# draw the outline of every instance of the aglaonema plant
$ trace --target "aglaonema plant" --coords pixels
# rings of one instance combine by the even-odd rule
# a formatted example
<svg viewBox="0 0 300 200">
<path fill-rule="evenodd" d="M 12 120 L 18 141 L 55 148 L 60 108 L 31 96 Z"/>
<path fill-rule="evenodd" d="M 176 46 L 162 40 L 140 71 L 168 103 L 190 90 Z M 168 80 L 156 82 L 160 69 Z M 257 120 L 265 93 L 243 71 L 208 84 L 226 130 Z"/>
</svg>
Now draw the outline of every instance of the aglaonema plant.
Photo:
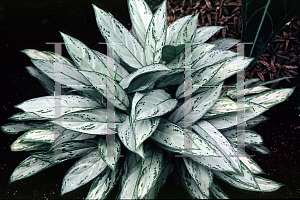
<svg viewBox="0 0 300 200">
<path fill-rule="evenodd" d="M 271 107 L 282 102 L 292 94 L 294 88 L 280 89 L 270 89 L 256 78 L 243 80 L 232 83 L 230 88 L 222 86 L 226 79 L 247 68 L 253 59 L 228 50 L 240 41 L 228 38 L 207 42 L 211 36 L 224 27 L 211 26 L 197 28 L 198 15 L 183 17 L 167 27 L 166 1 L 164 1 L 154 14 L 143 0 L 127 0 L 132 26 L 132 33 L 128 30 L 111 15 L 93 5 L 98 26 L 110 49 L 116 54 L 112 58 L 89 48 L 80 41 L 66 34 L 61 33 L 67 49 L 72 61 L 55 53 L 28 49 L 22 51 L 31 58 L 35 67 L 26 67 L 30 74 L 39 80 L 50 95 L 28 100 L 15 106 L 24 111 L 13 115 L 9 119 L 22 122 L 7 123 L 1 127 L 2 131 L 9 134 L 17 134 L 25 131 L 11 146 L 11 151 L 33 151 L 30 156 L 20 163 L 10 177 L 11 182 L 26 178 L 55 165 L 74 158 L 78 159 L 65 175 L 61 190 L 61 196 L 93 180 L 93 182 L 87 195 L 86 199 L 105 199 L 111 190 L 119 181 L 120 189 L 117 198 L 124 199 L 155 199 L 171 173 L 176 181 L 183 186 L 193 198 L 229 198 L 215 180 L 220 179 L 238 188 L 251 191 L 270 192 L 278 189 L 283 185 L 256 175 L 265 173 L 244 150 L 243 146 L 259 153 L 266 154 L 270 151 L 264 146 L 262 137 L 251 128 L 266 120 L 262 114 Z M 59 95 L 54 93 L 54 80 L 64 86 Z M 243 83 L 242 89 L 235 87 Z M 241 126 L 245 129 L 236 129 Z"/>
</svg>

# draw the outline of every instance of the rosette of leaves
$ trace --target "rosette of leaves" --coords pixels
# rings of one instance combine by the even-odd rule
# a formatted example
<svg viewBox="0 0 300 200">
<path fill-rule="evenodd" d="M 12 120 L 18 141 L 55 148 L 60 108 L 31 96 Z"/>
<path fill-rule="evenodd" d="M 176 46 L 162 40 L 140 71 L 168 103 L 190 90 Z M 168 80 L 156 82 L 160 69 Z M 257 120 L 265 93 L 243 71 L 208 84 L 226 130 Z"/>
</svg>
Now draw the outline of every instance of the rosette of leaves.
<svg viewBox="0 0 300 200">
<path fill-rule="evenodd" d="M 257 79 L 244 80 L 232 84 L 230 88 L 223 86 L 225 80 L 248 66 L 252 59 L 238 55 L 234 52 L 227 50 L 240 41 L 233 39 L 221 39 L 206 43 L 207 40 L 223 27 L 197 27 L 198 15 L 181 18 L 167 28 L 166 1 L 164 1 L 154 14 L 143 0 L 128 0 L 128 6 L 132 24 L 132 33 L 128 30 L 111 15 L 93 5 L 98 26 L 109 47 L 116 54 L 112 58 L 89 48 L 80 41 L 66 34 L 61 33 L 72 61 L 54 53 L 29 49 L 22 51 L 29 56 L 36 67 L 27 67 L 28 72 L 40 81 L 50 95 L 28 100 L 16 106 L 23 111 L 9 118 L 17 122 L 9 123 L 2 126 L 2 131 L 9 134 L 17 134 L 25 131 L 11 146 L 11 151 L 34 151 L 30 156 L 20 163 L 10 177 L 11 182 L 26 178 L 55 165 L 74 158 L 78 159 L 65 175 L 61 190 L 62 195 L 71 191 L 93 180 L 86 199 L 104 199 L 119 181 L 120 189 L 117 198 L 124 199 L 151 199 L 155 198 L 171 173 L 193 198 L 224 198 L 228 197 L 217 184 L 216 179 L 220 179 L 238 188 L 254 191 L 269 192 L 279 189 L 282 184 L 257 176 L 263 172 L 244 150 L 244 146 L 265 155 L 270 152 L 263 144 L 262 136 L 250 129 L 268 118 L 261 114 L 290 96 L 294 89 L 270 89 Z M 54 95 L 54 80 L 65 86 L 60 95 Z M 235 129 L 244 126 L 243 130 Z"/>
</svg>

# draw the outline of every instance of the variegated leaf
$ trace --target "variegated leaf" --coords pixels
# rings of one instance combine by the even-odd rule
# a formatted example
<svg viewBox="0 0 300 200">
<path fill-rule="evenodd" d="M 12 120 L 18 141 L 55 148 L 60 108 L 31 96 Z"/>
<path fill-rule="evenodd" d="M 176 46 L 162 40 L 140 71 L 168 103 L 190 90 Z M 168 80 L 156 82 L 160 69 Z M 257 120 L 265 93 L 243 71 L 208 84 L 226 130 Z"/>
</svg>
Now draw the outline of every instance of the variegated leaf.
<svg viewBox="0 0 300 200">
<path fill-rule="evenodd" d="M 31 142 L 25 141 L 18 139 L 14 141 L 10 147 L 11 149 L 11 151 L 26 151 L 43 150 L 48 150 L 50 148 L 50 144 L 41 142 Z"/>
<path fill-rule="evenodd" d="M 201 87 L 209 81 L 210 79 L 214 77 L 214 76 L 219 70 L 222 67 L 223 63 L 222 63 L 206 67 L 203 69 L 199 70 L 196 72 L 191 74 L 191 77 L 185 77 L 184 81 L 179 85 L 176 91 L 176 98 L 182 98 L 186 96 L 191 95 L 199 88 Z"/>
<path fill-rule="evenodd" d="M 247 145 L 246 147 L 255 152 L 261 154 L 267 155 L 272 153 L 272 151 L 268 148 L 262 144 L 250 144 L 252 145 Z"/>
<path fill-rule="evenodd" d="M 54 95 L 55 87 L 55 82 L 52 80 L 46 75 L 38 69 L 34 67 L 30 66 L 26 66 L 28 67 L 25 67 L 29 74 L 34 77 L 38 79 L 38 80 L 44 88 L 49 95 Z M 61 88 L 61 93 L 62 95 L 66 95 L 68 94 L 68 90 L 65 88 Z"/>
<path fill-rule="evenodd" d="M 207 157 L 214 156 L 218 156 L 215 151 L 205 140 L 195 133 L 189 130 L 180 127 L 172 123 L 167 120 L 162 118 L 160 123 L 151 137 L 154 140 L 162 147 L 170 151 L 180 153 L 186 155 L 195 155 Z"/>
<path fill-rule="evenodd" d="M 215 45 L 205 44 L 198 44 L 196 45 L 191 45 L 191 52 L 183 52 L 181 53 L 177 56 L 169 63 L 166 66 L 171 69 L 173 69 L 184 68 L 185 64 L 185 58 L 192 58 L 191 61 L 192 68 L 194 69 L 194 65 L 198 63 L 197 62 L 203 58 L 203 56 L 207 54 L 211 49 L 215 47 Z"/>
<path fill-rule="evenodd" d="M 40 160 L 31 156 L 29 156 L 19 164 L 11 175 L 9 181 L 9 183 L 29 177 L 41 171 L 50 167 L 54 166 L 55 165 L 49 162 Z"/>
<path fill-rule="evenodd" d="M 198 18 L 200 13 L 199 13 L 194 16 L 182 26 L 178 33 L 178 35 L 176 41 L 176 45 L 184 44 L 189 43 L 193 43 L 196 34 Z"/>
<path fill-rule="evenodd" d="M 248 95 L 253 94 L 255 94 L 260 93 L 265 91 L 270 90 L 270 88 L 263 86 L 257 86 L 257 87 L 242 89 L 244 88 L 239 89 L 241 88 L 229 88 L 227 92 L 227 96 L 228 96 L 233 99 L 239 98 L 239 97 Z"/>
<path fill-rule="evenodd" d="M 68 142 L 78 140 L 83 140 L 95 138 L 98 135 L 87 134 L 71 130 L 66 129 L 66 130 L 61 133 L 63 134 L 61 134 L 55 139 L 53 144 L 51 145 L 54 146 L 55 146 L 64 142 Z"/>
<path fill-rule="evenodd" d="M 35 128 L 28 131 L 19 137 L 17 138 L 24 141 L 32 142 L 36 142 L 53 143 L 56 138 L 65 130 L 63 127 L 56 125 L 52 123 L 46 123 L 44 124 L 39 126 Z"/>
<path fill-rule="evenodd" d="M 236 58 L 237 54 L 238 53 L 226 50 L 211 50 L 205 54 L 198 62 L 193 65 L 193 71 L 194 73 L 199 70 L 204 68 L 205 67 L 218 64 L 225 61 L 234 58 L 232 57 Z"/>
<path fill-rule="evenodd" d="M 208 90 L 193 97 L 188 100 L 173 112 L 169 118 L 170 121 L 182 127 L 186 127 L 191 125 L 198 120 L 214 105 L 218 98 L 221 92 L 222 86 L 224 84 L 222 84 L 214 88 L 211 88 Z"/>
<path fill-rule="evenodd" d="M 233 129 L 232 129 L 222 132 L 223 134 L 231 143 L 239 145 L 259 144 L 261 144 L 263 143 L 263 139 L 262 138 L 259 134 L 252 130 L 242 130 L 240 131 L 235 128 Z"/>
<path fill-rule="evenodd" d="M 243 189 L 244 185 L 247 186 L 253 187 L 254 188 L 259 189 L 259 186 L 256 181 L 253 174 L 252 173 L 247 167 L 247 166 L 242 163 L 241 164 L 242 173 L 240 174 L 236 173 L 226 172 L 213 171 L 213 172 L 217 177 L 235 187 Z"/>
<path fill-rule="evenodd" d="M 226 27 L 222 26 L 205 26 L 203 27 L 197 28 L 196 35 L 194 41 L 194 43 L 203 43 L 205 42 L 220 30 L 221 29 Z"/>
<path fill-rule="evenodd" d="M 193 178 L 187 169 L 184 163 L 182 162 L 178 162 L 178 167 L 181 180 L 181 182 L 185 188 L 191 196 L 192 198 L 197 199 L 208 199 L 208 196 L 206 196 L 204 191 L 202 191 L 202 189 Z"/>
<path fill-rule="evenodd" d="M 238 171 L 241 171 L 240 161 L 239 161 L 237 153 L 235 148 L 233 148 L 229 141 L 213 126 L 208 122 L 204 120 L 201 120 L 193 124 L 192 128 L 202 137 L 220 150 L 224 156 L 228 159 L 233 168 Z"/>
<path fill-rule="evenodd" d="M 48 60 L 31 60 L 35 66 L 54 81 L 58 82 L 71 87 L 74 86 L 79 86 L 83 87 L 84 86 L 89 85 L 89 83 L 83 75 L 75 68 L 65 64 L 60 64 L 54 61 Z M 55 70 L 56 67 L 60 69 L 59 70 Z M 56 65 L 57 65 L 59 66 L 55 66 Z"/>
<path fill-rule="evenodd" d="M 125 77 L 129 75 L 129 74 L 125 68 L 117 62 L 116 61 L 116 60 L 110 57 L 105 55 L 100 52 L 93 50 L 93 51 L 103 63 L 107 66 L 108 70 L 111 75 L 115 80 L 120 81 Z"/>
<path fill-rule="evenodd" d="M 268 110 L 268 109 L 264 107 L 254 103 L 247 103 L 253 108 L 248 109 L 245 111 L 243 111 L 235 113 L 231 113 L 212 119 L 208 119 L 207 121 L 219 130 L 221 130 L 229 128 L 233 126 L 236 126 L 239 122 L 243 122 L 251 119 L 258 116 L 259 115 Z"/>
<path fill-rule="evenodd" d="M 280 89 L 276 89 L 259 94 L 245 97 L 245 101 L 248 102 L 250 102 L 258 104 L 267 108 L 269 108 L 280 103 L 284 101 L 294 92 L 295 88 L 294 86 L 294 88 Z"/>
<path fill-rule="evenodd" d="M 142 46 L 132 34 L 118 21 L 114 18 L 108 13 L 97 7 L 93 5 L 94 10 L 98 27 L 101 33 L 105 39 L 107 43 L 124 62 L 128 64 L 131 68 L 136 69 L 140 68 L 146 65 L 144 54 L 144 50 Z"/>
<path fill-rule="evenodd" d="M 103 171 L 104 171 L 107 166 L 106 164 L 101 158 L 99 154 L 98 149 L 95 149 L 83 157 L 74 164 L 68 171 L 65 175 L 62 184 L 61 191 L 61 195 L 65 194 L 78 188 L 92 180 L 96 177 Z"/>
<path fill-rule="evenodd" d="M 150 191 L 154 186 L 156 183 L 163 168 L 163 153 L 162 149 L 155 147 L 154 149 L 152 145 L 146 145 L 145 148 L 145 157 L 142 161 L 141 171 L 140 172 L 137 185 L 137 196 L 139 199 L 143 199 Z"/>
<path fill-rule="evenodd" d="M 45 60 L 49 60 L 64 64 L 75 67 L 72 62 L 68 59 L 56 53 L 48 51 L 40 51 L 33 49 L 25 49 L 21 51 L 21 52 L 26 54 L 29 58 L 34 59 Z"/>
<path fill-rule="evenodd" d="M 71 130 L 80 132 L 84 133 L 102 135 L 111 134 L 115 134 L 114 130 L 113 132 L 114 126 L 112 126 L 116 123 L 121 123 L 125 120 L 126 116 L 126 114 L 120 113 L 121 112 L 105 109 L 93 109 L 91 110 L 81 111 L 67 114 L 59 118 L 54 120 L 53 122 L 66 128 Z M 108 114 L 110 117 L 106 118 Z"/>
<path fill-rule="evenodd" d="M 246 126 L 244 127 L 248 129 L 254 127 L 263 122 L 267 120 L 269 120 L 269 118 L 265 116 L 261 115 L 258 116 L 246 121 Z"/>
<path fill-rule="evenodd" d="M 47 120 L 47 118 L 43 117 L 41 117 L 33 113 L 27 112 L 20 112 L 18 113 L 17 113 L 8 118 L 9 120 L 20 121 L 24 121 L 39 120 Z"/>
<path fill-rule="evenodd" d="M 241 188 L 241 189 L 253 191 L 260 192 L 272 192 L 277 190 L 281 187 L 285 185 L 284 184 L 278 183 L 274 181 L 257 176 L 254 176 L 255 180 L 257 183 L 259 187 L 259 189 L 252 187 L 244 185 Z"/>
<path fill-rule="evenodd" d="M 245 151 L 240 148 L 237 148 L 237 153 L 239 157 L 240 161 L 242 161 L 248 168 L 253 174 L 265 174 L 261 168 L 259 166 Z"/>
<path fill-rule="evenodd" d="M 210 188 L 210 191 L 213 197 L 217 199 L 229 199 L 229 198 L 225 192 L 221 189 L 219 185 L 218 185 L 214 182 L 213 182 Z"/>
<path fill-rule="evenodd" d="M 47 96 L 31 99 L 24 102 L 15 106 L 17 108 L 21 109 L 26 112 L 32 112 L 37 115 L 42 117 L 53 118 L 59 117 L 62 115 L 73 112 L 84 110 L 93 109 L 97 107 L 101 107 L 101 105 L 95 101 L 89 98 L 80 96 L 78 95 L 63 95 L 59 96 Z M 61 111 L 62 112 L 58 113 L 55 112 L 57 107 L 59 107 Z M 40 106 L 43 105 L 42 107 Z"/>
<path fill-rule="evenodd" d="M 158 90 L 152 90 L 148 92 L 139 99 L 135 106 L 135 121 L 152 118 L 154 117 L 161 116 L 174 109 L 177 103 L 177 99 L 172 99 L 170 94 L 166 93 L 165 91 L 161 89 L 156 89 Z"/>
<path fill-rule="evenodd" d="M 118 108 L 126 111 L 129 106 L 129 101 L 128 97 L 126 93 L 121 86 L 112 79 L 104 74 L 99 73 L 95 72 L 84 71 L 80 71 L 87 79 L 92 85 L 97 86 L 96 89 L 98 91 L 106 98 Z"/>
<path fill-rule="evenodd" d="M 134 30 L 134 34 L 142 46 L 144 47 L 145 42 L 146 34 L 148 27 L 153 15 L 151 9 L 148 7 L 147 3 L 143 0 L 129 0 L 128 3 L 128 8 L 132 25 L 132 30 Z"/>
<path fill-rule="evenodd" d="M 209 189 L 213 181 L 213 174 L 211 170 L 203 166 L 198 163 L 187 157 L 184 157 L 183 159 L 186 167 L 188 171 L 196 183 L 202 194 L 208 197 L 210 196 L 209 191 Z"/>
<path fill-rule="evenodd" d="M 77 66 L 80 70 L 93 71 L 101 73 L 110 76 L 106 65 L 99 59 L 95 53 L 79 40 L 61 32 L 60 33 L 66 46 L 66 48 L 69 54 Z"/>
<path fill-rule="evenodd" d="M 218 49 L 222 49 L 227 50 L 239 43 L 241 42 L 241 40 L 230 38 L 219 38 L 217 39 L 209 42 L 207 43 L 217 45 L 213 48 L 214 50 Z"/>
<path fill-rule="evenodd" d="M 245 103 L 241 104 L 243 105 L 238 105 L 237 103 L 232 100 L 228 98 L 219 98 L 212 108 L 209 109 L 202 118 L 203 119 L 218 115 L 226 114 L 227 113 L 243 111 L 248 109 L 252 108 L 251 106 Z"/>
<path fill-rule="evenodd" d="M 187 15 L 189 16 L 185 16 L 179 19 L 178 19 L 171 24 L 167 29 L 166 44 L 167 45 L 175 45 L 177 38 L 179 32 L 183 25 L 187 23 L 192 17 L 192 15 Z"/>
<path fill-rule="evenodd" d="M 32 156 L 39 159 L 46 161 L 55 163 L 59 163 L 75 158 L 83 156 L 96 149 L 97 147 L 97 142 L 93 140 L 83 140 L 81 141 L 73 141 L 61 143 L 59 143 L 53 146 L 46 152 L 42 152 L 32 153 Z"/>
<path fill-rule="evenodd" d="M 94 180 L 90 188 L 87 196 L 86 199 L 94 200 L 95 199 L 105 199 L 111 190 L 113 189 L 117 182 L 120 176 L 120 167 L 117 166 L 115 170 L 111 170 L 111 169 L 107 167 L 104 171 L 102 171 L 100 175 L 95 179 Z"/>
<path fill-rule="evenodd" d="M 278 82 L 282 80 L 293 78 L 295 77 L 280 77 L 282 78 L 273 79 L 275 80 L 266 81 L 262 81 L 258 78 L 257 78 L 258 80 L 256 81 L 252 81 L 254 82 L 250 84 L 246 87 L 249 88 L 255 87 L 257 86 L 261 86 L 269 84 Z"/>
<path fill-rule="evenodd" d="M 129 87 L 133 84 L 136 79 L 143 77 L 147 78 L 145 81 L 147 82 L 142 84 L 146 85 L 147 83 L 148 75 L 151 73 L 167 72 L 171 70 L 164 65 L 162 64 L 152 64 L 154 65 L 147 66 L 137 70 L 124 78 L 119 84 L 123 89 L 125 89 Z M 130 90 L 135 89 L 137 88 L 133 88 Z M 157 79 L 153 81 L 155 82 Z"/>
<path fill-rule="evenodd" d="M 147 29 L 145 43 L 144 47 L 145 49 L 145 57 L 146 65 L 150 65 L 161 62 L 162 54 L 162 49 L 165 44 L 166 37 L 167 31 L 167 18 L 166 1 L 164 1 L 156 11 L 151 20 Z"/>
<path fill-rule="evenodd" d="M 16 123 L 8 123 L 1 126 L 1 131 L 7 134 L 17 134 L 24 131 L 27 131 L 34 128 L 39 126 L 40 125 L 44 123 L 45 122 L 18 122 Z"/>
<path fill-rule="evenodd" d="M 239 57 L 232 58 L 227 60 L 223 66 L 222 64 L 222 66 L 214 77 L 209 81 L 208 81 L 207 85 L 215 85 L 222 81 L 223 81 L 230 77 L 238 72 L 247 68 L 254 58 L 249 58 L 241 56 L 237 56 Z"/>
<path fill-rule="evenodd" d="M 128 116 L 123 123 L 118 125 L 118 134 L 120 139 L 126 148 L 131 151 L 138 154 L 139 155 L 143 158 L 144 158 L 144 155 L 143 144 L 140 144 L 138 148 L 136 148 L 136 138 L 135 134 L 132 129 L 132 125 Z"/>
<path fill-rule="evenodd" d="M 118 137 L 112 138 L 114 139 L 113 143 L 112 143 L 101 137 L 98 140 L 98 149 L 100 156 L 105 163 L 113 170 L 114 170 L 116 166 L 118 161 L 121 154 L 121 143 Z M 113 148 L 109 148 L 108 149 L 109 145 L 113 145 Z M 111 150 L 114 152 L 109 152 L 107 151 Z M 111 143 L 108 143 L 109 142 Z"/>
<path fill-rule="evenodd" d="M 177 82 L 181 83 L 184 78 L 184 73 L 181 73 L 185 70 L 179 69 L 177 70 L 173 70 L 166 74 L 156 81 L 155 86 L 157 88 L 163 88 L 167 86 L 179 84 Z"/>
</svg>

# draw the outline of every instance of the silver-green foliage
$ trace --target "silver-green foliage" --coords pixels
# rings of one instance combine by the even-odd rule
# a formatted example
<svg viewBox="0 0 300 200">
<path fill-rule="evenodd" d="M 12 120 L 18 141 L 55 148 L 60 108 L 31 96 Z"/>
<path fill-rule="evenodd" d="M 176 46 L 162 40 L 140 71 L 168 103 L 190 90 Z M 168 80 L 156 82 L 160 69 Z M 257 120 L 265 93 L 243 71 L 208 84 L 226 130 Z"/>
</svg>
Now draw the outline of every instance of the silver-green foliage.
<svg viewBox="0 0 300 200">
<path fill-rule="evenodd" d="M 197 28 L 198 15 L 185 17 L 176 21 L 167 28 L 166 0 L 153 15 L 144 0 L 127 0 L 132 24 L 132 33 L 128 30 L 110 14 L 93 5 L 99 29 L 110 48 L 114 49 L 115 60 L 86 46 L 81 41 L 61 32 L 72 61 L 54 53 L 29 49 L 22 51 L 31 58 L 35 67 L 26 67 L 30 74 L 38 79 L 50 95 L 54 94 L 54 80 L 72 88 L 62 91 L 62 96 L 48 96 L 31 99 L 15 106 L 25 112 L 14 114 L 10 119 L 16 121 L 2 126 L 1 130 L 8 134 L 17 134 L 25 131 L 11 146 L 11 151 L 24 151 L 39 150 L 19 164 L 11 176 L 10 182 L 31 176 L 45 169 L 70 159 L 81 157 L 70 169 L 64 177 L 61 191 L 63 195 L 94 179 L 86 199 L 104 199 L 120 179 L 120 191 L 117 198 L 124 199 L 132 199 L 155 198 L 168 177 L 175 169 L 174 178 L 179 180 L 193 198 L 229 198 L 214 180 L 218 178 L 238 188 L 255 191 L 270 192 L 280 188 L 281 184 L 253 175 L 264 173 L 251 157 L 241 148 L 242 144 L 251 149 L 261 153 L 268 153 L 268 149 L 262 144 L 262 136 L 249 129 L 267 119 L 261 114 L 273 106 L 284 101 L 291 95 L 294 89 L 269 89 L 256 78 L 243 81 L 246 87 L 226 89 L 222 87 L 226 79 L 247 67 L 253 59 L 240 56 L 228 49 L 240 41 L 233 39 L 221 39 L 205 43 L 211 36 L 224 27 L 205 27 Z M 170 87 L 178 87 L 175 93 L 168 94 Z M 190 52 L 185 52 L 183 45 L 190 44 Z M 188 67 L 185 57 L 193 59 Z M 236 130 L 236 126 L 244 126 L 246 130 Z M 79 85 L 93 85 L 93 88 L 84 88 Z M 106 108 L 105 103 L 115 105 Z M 244 103 L 240 103 L 240 98 L 244 98 Z M 193 70 L 186 73 L 187 67 Z M 163 48 L 170 49 L 164 53 Z M 177 52 L 175 56 L 170 52 Z"/>
</svg>

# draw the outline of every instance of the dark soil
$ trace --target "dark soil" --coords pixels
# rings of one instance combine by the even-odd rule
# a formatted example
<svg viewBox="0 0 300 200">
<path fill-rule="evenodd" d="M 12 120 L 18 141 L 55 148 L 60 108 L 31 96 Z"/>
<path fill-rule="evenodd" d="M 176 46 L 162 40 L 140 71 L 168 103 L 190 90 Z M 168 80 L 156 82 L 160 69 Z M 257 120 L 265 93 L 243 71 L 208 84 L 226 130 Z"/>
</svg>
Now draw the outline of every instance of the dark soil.
<svg viewBox="0 0 300 200">
<path fill-rule="evenodd" d="M 19 50 L 28 49 L 35 49 L 45 51 L 54 51 L 54 46 L 45 42 L 63 42 L 58 30 L 68 34 L 80 40 L 91 48 L 106 53 L 106 46 L 100 43 L 104 41 L 97 27 L 91 3 L 112 14 L 124 25 L 129 29 L 131 25 L 125 0 L 103 1 L 99 0 L 75 1 L 26 1 L 0 1 L 0 65 L 1 71 L 0 76 L 1 86 L 1 106 L 0 125 L 10 122 L 7 118 L 20 111 L 13 106 L 29 99 L 48 95 L 37 80 L 29 75 L 24 66 L 33 65 L 28 58 Z M 299 168 L 300 124 L 300 112 L 297 108 L 300 104 L 300 91 L 298 77 L 290 83 L 283 81 L 278 84 L 276 88 L 297 86 L 295 92 L 287 101 L 272 108 L 264 114 L 271 119 L 254 128 L 264 139 L 265 145 L 271 149 L 274 154 L 268 155 L 258 155 L 248 151 L 266 173 L 263 177 L 285 184 L 282 188 L 275 192 L 269 193 L 250 192 L 237 189 L 221 182 L 222 187 L 231 198 L 241 198 L 245 199 L 252 198 L 258 199 L 265 198 L 300 198 L 300 172 Z M 84 199 L 92 182 L 72 192 L 61 197 L 60 192 L 61 184 L 65 173 L 73 164 L 74 160 L 60 164 L 31 177 L 7 185 L 10 175 L 20 162 L 31 154 L 27 152 L 10 152 L 10 146 L 19 135 L 7 135 L 0 132 L 0 199 Z M 187 198 L 187 193 L 170 178 L 162 190 L 159 198 L 183 199 Z M 109 198 L 113 198 L 119 188 L 115 188 Z M 65 48 L 62 55 L 68 57 Z"/>
</svg>

